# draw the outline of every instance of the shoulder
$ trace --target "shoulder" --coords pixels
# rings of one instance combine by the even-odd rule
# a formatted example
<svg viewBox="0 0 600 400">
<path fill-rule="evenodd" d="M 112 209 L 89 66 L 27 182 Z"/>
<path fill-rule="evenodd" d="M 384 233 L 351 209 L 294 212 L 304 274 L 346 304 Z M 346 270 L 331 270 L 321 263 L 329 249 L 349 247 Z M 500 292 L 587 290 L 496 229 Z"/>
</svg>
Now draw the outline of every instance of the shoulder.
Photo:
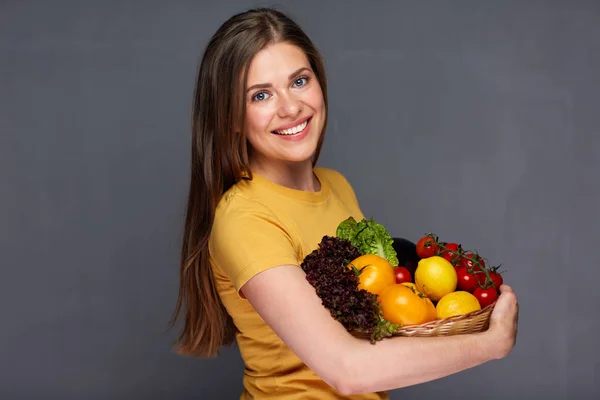
<svg viewBox="0 0 600 400">
<path fill-rule="evenodd" d="M 299 261 L 293 238 L 274 212 L 266 205 L 258 199 L 252 197 L 235 186 L 223 195 L 216 209 L 215 216 L 208 241 L 208 248 L 213 267 L 226 276 L 231 280 L 237 291 L 255 274 L 275 266 L 287 264 L 299 265 Z"/>
<path fill-rule="evenodd" d="M 250 181 L 242 181 L 235 185 L 224 193 L 219 202 L 215 211 L 210 240 L 214 246 L 220 243 L 230 246 L 232 242 L 238 245 L 242 240 L 245 244 L 260 241 L 267 246 L 269 241 L 289 244 L 293 242 L 293 235 L 279 213 L 271 207 L 270 202 L 253 189 Z"/>
<path fill-rule="evenodd" d="M 276 219 L 275 215 L 270 208 L 266 205 L 247 188 L 245 182 L 241 182 L 239 185 L 235 185 L 225 192 L 217 204 L 213 226 L 213 231 L 226 230 L 233 228 L 242 226 L 250 221 L 259 220 L 272 220 Z"/>
<path fill-rule="evenodd" d="M 314 171 L 320 179 L 324 179 L 333 186 L 346 185 L 350 185 L 348 179 L 339 171 L 331 168 L 321 167 L 315 167 Z"/>
<path fill-rule="evenodd" d="M 330 187 L 333 191 L 339 195 L 349 195 L 355 197 L 354 189 L 352 185 L 345 175 L 339 171 L 331 168 L 317 167 L 319 168 L 315 168 L 315 172 L 319 179 L 325 181 Z"/>
</svg>

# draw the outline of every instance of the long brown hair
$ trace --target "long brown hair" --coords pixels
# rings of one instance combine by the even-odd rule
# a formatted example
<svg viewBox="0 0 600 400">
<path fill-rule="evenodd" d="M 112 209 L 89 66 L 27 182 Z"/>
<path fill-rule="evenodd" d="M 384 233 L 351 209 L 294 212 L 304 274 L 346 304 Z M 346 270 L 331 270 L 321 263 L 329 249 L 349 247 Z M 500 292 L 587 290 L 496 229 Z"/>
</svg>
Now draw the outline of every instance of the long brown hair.
<svg viewBox="0 0 600 400">
<path fill-rule="evenodd" d="M 247 142 L 243 134 L 245 114 L 245 89 L 249 65 L 254 55 L 271 43 L 286 42 L 296 45 L 304 51 L 322 89 L 326 111 L 327 107 L 327 85 L 322 57 L 309 38 L 297 24 L 281 12 L 268 8 L 257 8 L 233 16 L 221 25 L 208 43 L 199 67 L 193 105 L 191 160 L 191 174 L 180 262 L 180 285 L 178 299 L 171 327 L 185 307 L 184 325 L 177 340 L 177 352 L 182 355 L 209 357 L 218 356 L 220 346 L 231 344 L 235 337 L 236 329 L 217 292 L 209 259 L 208 242 L 217 206 L 224 192 L 245 175 L 252 177 L 249 167 Z M 327 118 L 325 114 L 325 124 L 312 163 L 316 164 L 324 137 Z"/>
</svg>

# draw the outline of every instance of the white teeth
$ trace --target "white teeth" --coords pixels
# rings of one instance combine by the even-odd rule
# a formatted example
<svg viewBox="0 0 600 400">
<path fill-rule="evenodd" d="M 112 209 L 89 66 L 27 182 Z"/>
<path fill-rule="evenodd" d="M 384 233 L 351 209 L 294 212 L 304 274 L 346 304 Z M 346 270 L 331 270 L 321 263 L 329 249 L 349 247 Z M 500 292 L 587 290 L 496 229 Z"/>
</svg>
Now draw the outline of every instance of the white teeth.
<svg viewBox="0 0 600 400">
<path fill-rule="evenodd" d="M 307 127 L 308 120 L 294 127 L 287 129 L 279 131 L 275 132 L 282 135 L 290 135 L 295 134 L 305 129 L 306 125 Z"/>
</svg>

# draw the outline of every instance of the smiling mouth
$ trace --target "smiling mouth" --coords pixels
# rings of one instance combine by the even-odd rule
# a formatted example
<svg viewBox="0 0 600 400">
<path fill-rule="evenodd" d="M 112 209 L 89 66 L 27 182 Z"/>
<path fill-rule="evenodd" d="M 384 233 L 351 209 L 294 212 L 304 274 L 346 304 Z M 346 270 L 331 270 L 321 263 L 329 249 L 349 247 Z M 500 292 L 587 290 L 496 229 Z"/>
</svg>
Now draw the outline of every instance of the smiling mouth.
<svg viewBox="0 0 600 400">
<path fill-rule="evenodd" d="M 303 122 L 291 128 L 277 131 L 272 131 L 273 134 L 275 134 L 287 136 L 295 135 L 301 133 L 305 129 L 312 118 L 311 116 L 310 118 L 309 118 Z"/>
</svg>

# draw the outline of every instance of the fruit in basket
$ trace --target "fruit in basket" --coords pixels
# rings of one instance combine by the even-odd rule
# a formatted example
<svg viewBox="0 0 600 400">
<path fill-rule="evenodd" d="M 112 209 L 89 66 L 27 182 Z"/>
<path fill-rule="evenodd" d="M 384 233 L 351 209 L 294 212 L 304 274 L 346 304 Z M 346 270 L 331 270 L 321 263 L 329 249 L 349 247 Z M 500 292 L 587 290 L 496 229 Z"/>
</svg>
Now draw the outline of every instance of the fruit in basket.
<svg viewBox="0 0 600 400">
<path fill-rule="evenodd" d="M 474 296 L 478 301 L 481 307 L 484 308 L 489 305 L 495 302 L 498 298 L 498 291 L 496 288 L 492 287 L 485 289 L 478 287 L 473 293 Z"/>
<path fill-rule="evenodd" d="M 368 336 L 372 343 L 390 336 L 398 327 L 381 318 L 381 308 L 376 295 L 364 290 L 358 290 L 359 280 L 357 275 L 345 266 L 352 260 L 361 256 L 360 251 L 348 241 L 336 237 L 324 236 L 316 249 L 306 256 L 300 266 L 306 274 L 306 279 L 314 288 L 323 305 L 334 319 L 341 323 L 348 331 Z"/>
<path fill-rule="evenodd" d="M 444 243 L 439 251 L 439 256 L 449 261 L 452 265 L 456 265 L 459 260 L 461 259 L 463 251 L 461 245 L 457 243 Z"/>
<path fill-rule="evenodd" d="M 443 319 L 459 315 L 464 315 L 474 311 L 480 310 L 482 308 L 477 299 L 473 294 L 465 291 L 456 291 L 447 294 L 440 299 L 436 306 L 436 314 L 438 319 Z"/>
<path fill-rule="evenodd" d="M 401 326 L 421 325 L 450 315 L 465 314 L 493 303 L 498 297 L 497 288 L 502 282 L 502 276 L 496 272 L 497 267 L 486 268 L 482 258 L 475 252 L 464 250 L 459 242 L 442 241 L 433 233 L 425 234 L 416 245 L 404 247 L 400 256 L 397 252 L 398 245 L 384 227 L 371 219 L 358 221 L 350 217 L 338 224 L 335 237 L 324 236 L 318 247 L 303 260 L 302 267 L 309 283 L 313 286 L 323 305 L 348 331 L 360 337 L 369 337 L 372 343 L 396 335 L 406 335 Z M 475 274 L 477 285 L 473 294 L 468 293 L 459 283 L 457 271 L 461 271 L 460 267 L 464 267 L 469 274 Z"/>
<path fill-rule="evenodd" d="M 478 278 L 479 284 L 482 288 L 495 287 L 497 291 L 503 283 L 503 278 L 501 274 L 497 272 L 497 268 L 486 269 L 490 278 L 488 278 L 485 273 L 478 274 Z"/>
<path fill-rule="evenodd" d="M 429 307 L 430 313 L 430 318 L 428 318 L 428 321 L 431 321 L 437 319 L 436 313 L 435 306 L 427 296 L 423 293 L 419 291 L 415 283 L 413 282 L 405 282 L 401 284 L 404 285 L 408 287 L 421 298 L 426 298 L 427 300 L 434 307 Z"/>
<path fill-rule="evenodd" d="M 405 284 L 394 284 L 385 288 L 378 296 L 378 300 L 381 305 L 382 314 L 385 319 L 395 324 L 400 324 L 404 326 L 411 325 L 417 325 L 432 321 L 436 319 L 435 307 L 431 301 L 421 293 L 415 291 Z"/>
<path fill-rule="evenodd" d="M 486 264 L 482 257 L 477 254 L 473 253 L 469 253 L 462 256 L 456 263 L 456 267 L 460 267 L 465 266 L 470 271 L 481 271 L 486 268 Z"/>
<path fill-rule="evenodd" d="M 436 237 L 432 234 L 428 234 L 419 239 L 419 240 L 416 244 L 416 252 L 418 257 L 422 259 L 428 258 L 433 256 L 437 253 L 439 248 L 437 242 Z"/>
<path fill-rule="evenodd" d="M 358 257 L 353 260 L 348 264 L 348 268 L 352 270 L 357 274 L 359 281 L 358 290 L 363 289 L 374 294 L 378 294 L 388 286 L 396 283 L 396 275 L 394 269 L 387 259 L 374 254 L 366 254 Z"/>
<path fill-rule="evenodd" d="M 456 267 L 457 279 L 457 290 L 466 291 L 472 294 L 479 286 L 479 276 L 482 275 L 485 279 L 485 273 L 481 272 L 474 271 L 473 273 L 469 272 L 468 268 L 464 266 L 459 266 L 461 267 Z"/>
<path fill-rule="evenodd" d="M 394 267 L 394 271 L 396 280 L 396 283 L 399 283 L 412 282 L 412 277 L 409 270 L 403 266 L 396 266 L 398 267 Z"/>
<path fill-rule="evenodd" d="M 419 291 L 423 293 L 430 299 L 437 302 L 444 296 L 456 290 L 457 282 L 457 274 L 453 265 L 445 259 L 439 256 L 433 256 L 419 261 L 415 274 L 415 283 Z"/>
</svg>

